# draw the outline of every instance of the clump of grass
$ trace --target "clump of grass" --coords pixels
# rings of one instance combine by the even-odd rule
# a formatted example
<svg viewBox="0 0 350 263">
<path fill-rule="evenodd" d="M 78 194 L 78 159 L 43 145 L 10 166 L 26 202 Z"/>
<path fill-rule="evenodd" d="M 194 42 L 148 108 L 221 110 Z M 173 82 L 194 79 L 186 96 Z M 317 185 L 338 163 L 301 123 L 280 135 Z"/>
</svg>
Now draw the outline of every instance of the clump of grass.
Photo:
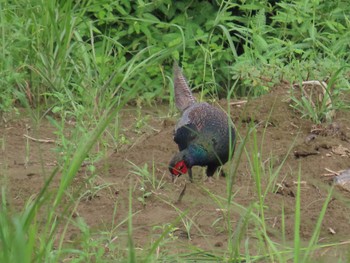
<svg viewBox="0 0 350 263">
<path fill-rule="evenodd" d="M 331 122 L 335 115 L 335 110 L 349 108 L 341 102 L 340 97 L 340 90 L 345 90 L 349 87 L 336 87 L 336 81 L 341 77 L 341 73 L 348 67 L 344 66 L 335 71 L 328 84 L 323 81 L 303 81 L 299 88 L 300 88 L 299 92 L 291 92 L 291 107 L 298 112 L 302 114 L 302 118 L 310 118 L 313 122 L 318 124 L 326 121 Z M 311 86 L 310 92 L 306 90 L 307 85 Z"/>
<path fill-rule="evenodd" d="M 155 168 L 155 164 L 153 160 L 151 171 L 149 171 L 148 165 L 146 162 L 143 167 L 140 167 L 130 161 L 128 161 L 132 166 L 133 170 L 130 172 L 135 175 L 136 175 L 137 181 L 138 181 L 140 185 L 139 189 L 141 192 L 141 196 L 137 199 L 144 205 L 146 205 L 146 199 L 156 192 L 163 188 L 166 182 L 164 180 L 165 172 L 160 179 L 157 178 Z"/>
</svg>

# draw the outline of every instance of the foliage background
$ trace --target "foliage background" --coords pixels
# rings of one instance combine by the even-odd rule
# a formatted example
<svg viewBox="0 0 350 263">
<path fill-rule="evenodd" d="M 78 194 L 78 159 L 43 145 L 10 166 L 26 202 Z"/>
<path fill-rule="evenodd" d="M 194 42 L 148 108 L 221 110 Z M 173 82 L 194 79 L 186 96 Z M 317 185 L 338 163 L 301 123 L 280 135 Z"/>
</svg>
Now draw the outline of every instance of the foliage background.
<svg viewBox="0 0 350 263">
<path fill-rule="evenodd" d="M 174 59 L 180 59 L 193 88 L 203 95 L 226 96 L 230 90 L 233 96 L 259 95 L 268 92 L 270 87 L 282 79 L 292 82 L 308 79 L 329 79 L 334 72 L 349 62 L 350 24 L 349 18 L 350 8 L 347 1 L 296 0 L 283 2 L 255 0 L 239 1 L 171 1 L 167 0 L 149 1 L 119 1 L 105 0 L 75 1 L 41 1 L 18 0 L 1 2 L 1 6 L 0 89 L 1 93 L 0 110 L 9 110 L 16 101 L 36 107 L 40 107 L 41 111 L 66 112 L 70 110 L 75 114 L 92 104 L 104 107 L 107 100 L 116 95 L 118 89 L 129 90 L 137 86 L 141 88 L 138 98 L 139 102 L 153 103 L 160 100 L 169 100 L 171 76 L 171 66 Z M 345 72 L 338 88 L 348 89 Z M 130 60 L 144 62 L 135 69 L 130 70 Z"/>
</svg>

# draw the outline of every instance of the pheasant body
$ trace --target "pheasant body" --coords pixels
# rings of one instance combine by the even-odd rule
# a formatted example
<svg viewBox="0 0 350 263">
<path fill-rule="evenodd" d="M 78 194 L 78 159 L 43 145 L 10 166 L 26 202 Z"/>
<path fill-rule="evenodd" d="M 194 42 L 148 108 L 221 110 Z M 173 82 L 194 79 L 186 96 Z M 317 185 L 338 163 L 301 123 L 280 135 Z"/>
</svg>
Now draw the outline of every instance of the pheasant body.
<svg viewBox="0 0 350 263">
<path fill-rule="evenodd" d="M 174 68 L 174 77 L 175 99 L 177 108 L 182 111 L 182 116 L 176 125 L 174 135 L 174 141 L 178 144 L 179 152 L 175 154 L 170 162 L 169 169 L 173 176 L 177 176 L 188 172 L 192 182 L 192 172 L 191 168 L 194 166 L 207 166 L 207 176 L 211 177 L 220 166 L 226 163 L 232 155 L 235 145 L 235 131 L 231 123 L 230 119 L 225 112 L 204 102 L 200 103 L 196 102 L 179 67 L 175 63 Z"/>
</svg>

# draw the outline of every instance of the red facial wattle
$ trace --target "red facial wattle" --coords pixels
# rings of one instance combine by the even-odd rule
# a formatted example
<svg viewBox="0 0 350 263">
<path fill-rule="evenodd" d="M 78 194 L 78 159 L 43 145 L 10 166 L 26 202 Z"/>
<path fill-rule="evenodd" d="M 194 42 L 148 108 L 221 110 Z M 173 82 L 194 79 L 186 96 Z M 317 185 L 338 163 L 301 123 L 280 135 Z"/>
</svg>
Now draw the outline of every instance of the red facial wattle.
<svg viewBox="0 0 350 263">
<path fill-rule="evenodd" d="M 182 160 L 175 164 L 174 168 L 172 170 L 172 174 L 177 176 L 183 174 L 187 173 L 187 169 L 188 169 L 184 161 Z"/>
</svg>

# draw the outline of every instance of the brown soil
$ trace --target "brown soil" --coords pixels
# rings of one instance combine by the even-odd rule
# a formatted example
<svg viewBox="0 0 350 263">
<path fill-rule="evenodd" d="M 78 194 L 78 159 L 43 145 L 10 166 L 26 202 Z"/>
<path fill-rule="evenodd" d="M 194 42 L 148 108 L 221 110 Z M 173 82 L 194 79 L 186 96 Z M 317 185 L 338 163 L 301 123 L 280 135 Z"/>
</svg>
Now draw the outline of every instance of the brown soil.
<svg viewBox="0 0 350 263">
<path fill-rule="evenodd" d="M 128 217 L 129 190 L 132 189 L 133 233 L 135 245 L 139 248 L 150 245 L 170 223 L 176 224 L 174 230 L 165 237 L 170 242 L 161 249 L 168 248 L 171 253 L 188 251 L 188 247 L 193 245 L 206 250 L 225 250 L 228 243 L 228 229 L 223 219 L 226 213 L 222 208 L 225 204 L 226 191 L 226 179 L 216 175 L 213 184 L 203 182 L 205 178 L 204 168 L 195 168 L 194 173 L 195 183 L 189 183 L 187 175 L 180 177 L 173 185 L 168 171 L 167 165 L 172 155 L 178 150 L 172 139 L 173 128 L 178 116 L 168 117 L 167 105 L 142 109 L 141 116 L 144 121 L 136 127 L 136 119 L 140 120 L 139 111 L 129 105 L 119 113 L 120 131 L 128 141 L 95 165 L 97 175 L 90 184 L 86 183 L 89 172 L 84 166 L 73 183 L 77 186 L 85 182 L 83 189 L 85 193 L 76 210 L 76 215 L 84 219 L 92 229 L 104 230 L 114 233 L 118 237 L 115 242 L 124 242 L 127 231 L 127 222 L 123 223 L 113 232 L 112 229 Z M 303 119 L 288 106 L 288 87 L 280 86 L 269 94 L 248 102 L 245 106 L 230 105 L 231 114 L 240 135 L 237 146 L 242 142 L 242 138 L 246 135 L 249 126 L 255 125 L 257 132 L 257 140 L 264 172 L 261 174 L 263 195 L 269 181 L 273 182 L 264 196 L 266 209 L 264 214 L 268 227 L 267 232 L 273 241 L 282 242 L 282 208 L 284 208 L 286 242 L 292 245 L 294 233 L 294 215 L 299 168 L 301 172 L 301 238 L 305 241 L 309 240 L 312 234 L 332 181 L 332 176 L 326 168 L 332 171 L 338 171 L 350 168 L 349 140 L 350 136 L 350 112 L 338 112 L 332 125 L 315 126 L 309 120 Z M 8 185 L 9 203 L 16 208 L 21 208 L 26 201 L 37 194 L 56 162 L 57 155 L 54 151 L 55 144 L 34 141 L 23 137 L 24 133 L 39 139 L 56 138 L 54 134 L 55 128 L 43 120 L 38 128 L 34 128 L 29 118 L 11 118 L 1 125 L 2 143 L 0 166 L 2 184 Z M 322 243 L 347 241 L 350 234 L 350 220 L 349 193 L 343 189 L 336 189 L 328 206 L 318 240 Z M 233 186 L 234 195 L 231 221 L 233 232 L 245 212 L 239 205 L 246 208 L 258 203 L 259 198 L 247 155 L 252 158 L 253 136 L 249 136 L 246 147 L 247 152 L 243 152 Z M 158 183 L 161 179 L 162 186 L 153 188 L 149 182 L 143 185 L 142 177 L 134 174 L 135 168 L 131 163 L 154 172 Z M 245 235 L 250 237 L 251 246 L 259 242 L 257 234 L 259 229 L 253 221 L 247 227 Z M 338 256 L 349 249 L 348 244 L 336 247 L 326 248 L 321 252 L 329 256 Z M 183 211 L 184 217 L 194 222 L 188 237 L 183 221 L 178 218 Z M 79 231 L 72 226 L 67 236 L 72 241 L 79 240 Z M 281 164 L 282 168 L 274 181 L 269 178 Z M 186 191 L 180 203 L 176 202 L 186 183 Z M 227 110 L 227 101 L 219 101 L 222 107 Z M 253 206 L 252 211 L 258 215 L 257 206 Z M 150 194 L 141 202 L 143 193 Z M 229 171 L 229 164 L 223 168 Z M 58 184 L 58 177 L 54 184 Z"/>
</svg>

